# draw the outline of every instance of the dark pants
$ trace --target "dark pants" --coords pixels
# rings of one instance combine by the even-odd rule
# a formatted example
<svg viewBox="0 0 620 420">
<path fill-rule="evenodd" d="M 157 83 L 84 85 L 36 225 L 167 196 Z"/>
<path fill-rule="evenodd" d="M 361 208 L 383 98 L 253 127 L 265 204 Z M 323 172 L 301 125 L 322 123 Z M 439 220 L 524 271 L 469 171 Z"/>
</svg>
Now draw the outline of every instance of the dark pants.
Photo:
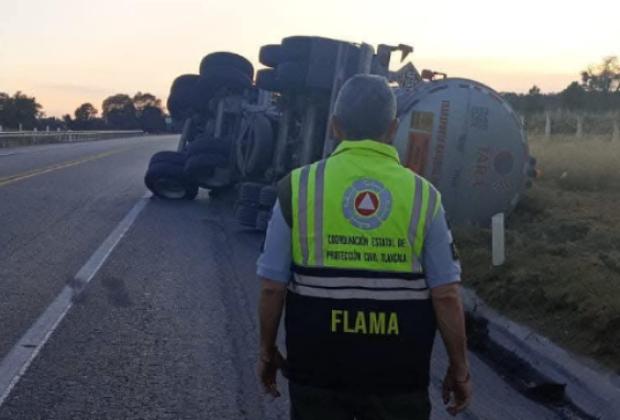
<svg viewBox="0 0 620 420">
<path fill-rule="evenodd" d="M 429 420 L 431 408 L 427 390 L 423 391 L 389 395 L 378 395 L 337 390 L 300 385 L 290 382 L 289 387 L 291 406 L 291 420 Z"/>
</svg>

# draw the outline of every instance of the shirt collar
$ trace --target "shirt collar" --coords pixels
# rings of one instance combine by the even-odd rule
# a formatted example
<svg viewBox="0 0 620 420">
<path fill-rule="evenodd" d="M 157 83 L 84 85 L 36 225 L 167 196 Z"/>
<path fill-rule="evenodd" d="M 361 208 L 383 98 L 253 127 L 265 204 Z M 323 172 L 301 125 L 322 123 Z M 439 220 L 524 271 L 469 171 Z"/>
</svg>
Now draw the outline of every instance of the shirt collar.
<svg viewBox="0 0 620 420">
<path fill-rule="evenodd" d="M 391 145 L 368 139 L 369 140 L 354 140 L 356 141 L 345 140 L 341 141 L 332 154 L 332 156 L 348 151 L 352 151 L 353 153 L 360 152 L 368 152 L 380 154 L 395 161 L 400 164 L 399 156 L 397 150 Z"/>
</svg>

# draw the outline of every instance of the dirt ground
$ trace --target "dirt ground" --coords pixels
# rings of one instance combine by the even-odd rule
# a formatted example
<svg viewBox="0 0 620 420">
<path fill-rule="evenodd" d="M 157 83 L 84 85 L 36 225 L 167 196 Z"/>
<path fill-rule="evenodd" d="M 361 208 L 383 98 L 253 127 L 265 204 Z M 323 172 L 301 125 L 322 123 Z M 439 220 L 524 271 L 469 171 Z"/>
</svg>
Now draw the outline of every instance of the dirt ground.
<svg viewBox="0 0 620 420">
<path fill-rule="evenodd" d="M 532 142 L 532 152 L 538 159 L 542 174 L 507 221 L 507 264 L 496 269 L 491 266 L 489 230 L 469 228 L 456 230 L 455 234 L 462 259 L 465 285 L 474 289 L 487 303 L 512 319 L 530 326 L 555 342 L 577 354 L 588 356 L 620 373 L 620 182 L 620 145 L 596 141 L 578 143 L 560 140 L 553 143 Z"/>
</svg>

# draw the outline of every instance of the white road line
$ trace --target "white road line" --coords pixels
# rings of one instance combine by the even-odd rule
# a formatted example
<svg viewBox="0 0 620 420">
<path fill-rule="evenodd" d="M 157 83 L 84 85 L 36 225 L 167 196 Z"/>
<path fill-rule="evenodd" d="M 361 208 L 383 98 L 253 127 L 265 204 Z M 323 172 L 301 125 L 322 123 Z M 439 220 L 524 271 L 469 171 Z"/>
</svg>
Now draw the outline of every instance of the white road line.
<svg viewBox="0 0 620 420">
<path fill-rule="evenodd" d="M 148 202 L 146 195 L 134 206 L 77 273 L 71 283 L 63 288 L 59 294 L 15 345 L 0 363 L 0 405 L 1 407 L 14 388 L 73 305 L 75 298 L 94 277 L 135 221 Z"/>
</svg>

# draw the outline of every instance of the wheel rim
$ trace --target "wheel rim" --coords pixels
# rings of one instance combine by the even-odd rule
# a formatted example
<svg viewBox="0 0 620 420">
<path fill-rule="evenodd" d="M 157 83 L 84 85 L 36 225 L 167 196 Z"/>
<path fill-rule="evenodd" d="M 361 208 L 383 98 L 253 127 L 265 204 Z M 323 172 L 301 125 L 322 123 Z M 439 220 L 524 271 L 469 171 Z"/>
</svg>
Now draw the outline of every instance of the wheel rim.
<svg viewBox="0 0 620 420">
<path fill-rule="evenodd" d="M 186 188 L 181 184 L 177 181 L 170 179 L 164 179 L 166 178 L 156 181 L 155 188 L 158 193 L 164 197 L 170 199 L 181 199 L 185 197 L 186 193 Z"/>
</svg>

